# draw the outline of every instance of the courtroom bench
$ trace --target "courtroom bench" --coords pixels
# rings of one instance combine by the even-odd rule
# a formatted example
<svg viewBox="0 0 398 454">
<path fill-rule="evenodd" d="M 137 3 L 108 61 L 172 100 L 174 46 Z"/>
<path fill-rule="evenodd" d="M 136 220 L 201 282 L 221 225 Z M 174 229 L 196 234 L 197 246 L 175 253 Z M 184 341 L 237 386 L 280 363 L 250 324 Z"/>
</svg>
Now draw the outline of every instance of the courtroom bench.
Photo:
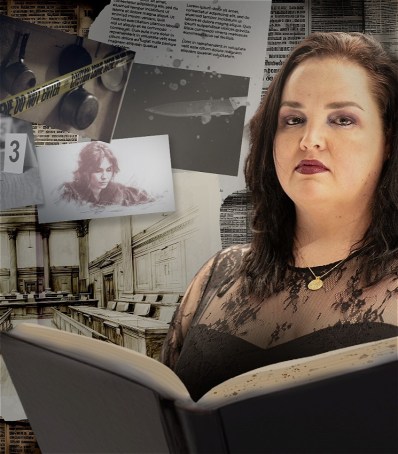
<svg viewBox="0 0 398 454">
<path fill-rule="evenodd" d="M 45 298 L 44 300 L 26 301 L 25 299 L 5 301 L 0 301 L 0 309 L 12 309 L 11 319 L 43 318 L 50 318 L 53 316 L 52 307 L 56 307 L 60 312 L 67 313 L 69 305 L 79 305 L 84 304 L 88 306 L 92 306 L 97 307 L 98 303 L 98 299 L 86 300 L 69 300 L 56 298 L 54 299 Z"/>
<path fill-rule="evenodd" d="M 170 322 L 174 313 L 180 302 L 182 295 L 178 294 L 122 294 L 119 298 L 107 303 L 107 309 L 122 312 L 131 313 L 138 316 L 149 317 L 155 320 L 159 320 L 170 324 Z"/>
<path fill-rule="evenodd" d="M 106 337 L 110 341 L 116 344 L 142 353 L 155 359 L 159 359 L 161 349 L 169 327 L 168 323 L 148 317 L 144 317 L 125 312 L 115 311 L 87 306 L 69 306 L 68 313 L 71 318 Z"/>
</svg>

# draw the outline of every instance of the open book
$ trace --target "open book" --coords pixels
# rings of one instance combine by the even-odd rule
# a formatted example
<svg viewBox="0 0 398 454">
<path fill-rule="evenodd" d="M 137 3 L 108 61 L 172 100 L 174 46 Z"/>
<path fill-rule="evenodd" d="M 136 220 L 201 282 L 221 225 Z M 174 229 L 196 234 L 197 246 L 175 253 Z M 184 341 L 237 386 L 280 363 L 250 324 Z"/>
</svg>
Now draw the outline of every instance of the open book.
<svg viewBox="0 0 398 454">
<path fill-rule="evenodd" d="M 268 366 L 235 377 L 213 388 L 197 402 L 193 401 L 183 383 L 168 367 L 144 355 L 112 344 L 38 325 L 22 324 L 2 335 L 2 352 L 5 362 L 43 453 L 122 453 L 199 452 L 203 453 L 230 452 L 314 453 L 337 452 L 396 452 L 398 447 L 397 432 L 397 395 L 398 391 L 397 356 L 398 338 L 391 338 Z"/>
</svg>

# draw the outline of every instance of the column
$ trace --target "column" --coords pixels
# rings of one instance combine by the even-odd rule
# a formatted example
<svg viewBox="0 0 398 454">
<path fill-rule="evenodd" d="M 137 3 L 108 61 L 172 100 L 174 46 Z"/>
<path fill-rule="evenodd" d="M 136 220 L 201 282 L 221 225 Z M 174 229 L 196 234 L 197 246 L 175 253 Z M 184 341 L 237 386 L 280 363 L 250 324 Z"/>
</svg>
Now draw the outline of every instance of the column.
<svg viewBox="0 0 398 454">
<path fill-rule="evenodd" d="M 44 291 L 51 290 L 50 283 L 50 265 L 49 242 L 49 237 L 51 232 L 50 228 L 41 225 L 40 229 L 40 233 L 42 237 L 43 243 L 43 256 L 44 278 Z"/>
<path fill-rule="evenodd" d="M 18 231 L 17 229 L 11 229 L 7 231 L 9 239 L 10 261 L 10 274 L 9 287 L 10 291 L 18 291 L 17 272 L 17 260 L 16 239 Z"/>
<path fill-rule="evenodd" d="M 126 216 L 121 218 L 121 223 L 122 233 L 121 238 L 122 260 L 123 282 L 123 292 L 133 292 L 134 288 L 133 279 L 133 269 L 132 246 L 132 237 L 131 220 L 130 216 Z"/>
<path fill-rule="evenodd" d="M 89 245 L 88 240 L 89 224 L 89 220 L 83 220 L 78 222 L 76 229 L 77 236 L 79 241 L 79 292 L 85 292 L 88 290 L 89 270 Z"/>
</svg>

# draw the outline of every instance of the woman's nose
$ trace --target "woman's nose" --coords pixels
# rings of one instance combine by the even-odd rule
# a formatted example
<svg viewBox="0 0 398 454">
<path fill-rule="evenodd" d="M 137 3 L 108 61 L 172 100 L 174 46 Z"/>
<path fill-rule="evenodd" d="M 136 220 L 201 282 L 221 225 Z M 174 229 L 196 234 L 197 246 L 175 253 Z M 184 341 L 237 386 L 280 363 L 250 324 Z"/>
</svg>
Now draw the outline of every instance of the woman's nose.
<svg viewBox="0 0 398 454">
<path fill-rule="evenodd" d="M 303 151 L 317 150 L 319 151 L 325 149 L 326 145 L 325 135 L 321 125 L 309 125 L 304 129 L 304 134 L 300 141 L 300 149 Z"/>
</svg>

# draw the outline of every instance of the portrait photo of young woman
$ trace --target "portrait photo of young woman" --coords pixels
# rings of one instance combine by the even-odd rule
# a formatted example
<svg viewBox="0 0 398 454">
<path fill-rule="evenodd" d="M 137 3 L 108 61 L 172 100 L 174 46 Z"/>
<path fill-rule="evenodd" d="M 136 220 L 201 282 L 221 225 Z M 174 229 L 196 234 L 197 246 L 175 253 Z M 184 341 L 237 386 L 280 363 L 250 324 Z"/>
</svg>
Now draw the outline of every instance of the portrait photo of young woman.
<svg viewBox="0 0 398 454">
<path fill-rule="evenodd" d="M 111 149 L 106 143 L 96 141 L 89 143 L 83 147 L 79 155 L 78 167 L 74 174 L 74 181 L 63 183 L 59 188 L 61 199 L 69 202 L 71 201 L 83 204 L 91 204 L 94 206 L 118 205 L 125 206 L 151 202 L 155 200 L 153 196 L 149 195 L 145 190 L 115 182 L 116 175 L 119 171 L 118 163 L 117 159 Z"/>
<path fill-rule="evenodd" d="M 174 211 L 174 194 L 168 137 L 165 135 L 115 140 L 110 143 L 95 141 L 57 146 L 39 147 L 38 156 L 46 203 L 38 206 L 39 220 L 43 222 L 95 218 Z"/>
</svg>

